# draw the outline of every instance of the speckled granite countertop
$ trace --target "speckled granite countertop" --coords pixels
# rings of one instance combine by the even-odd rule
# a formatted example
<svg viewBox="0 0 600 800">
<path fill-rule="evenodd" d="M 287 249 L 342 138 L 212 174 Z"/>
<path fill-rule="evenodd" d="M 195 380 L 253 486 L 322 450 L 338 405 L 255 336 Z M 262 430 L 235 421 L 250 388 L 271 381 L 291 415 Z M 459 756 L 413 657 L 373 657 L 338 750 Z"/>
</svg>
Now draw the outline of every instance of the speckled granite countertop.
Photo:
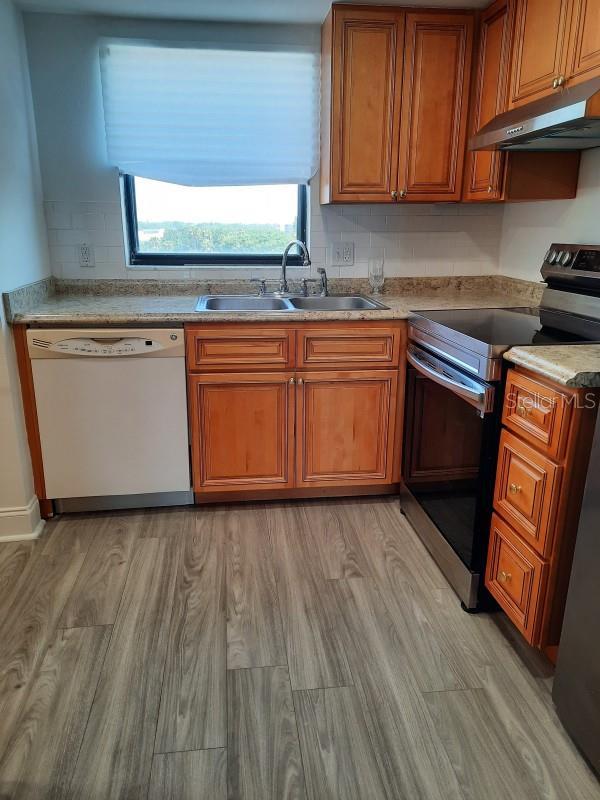
<svg viewBox="0 0 600 800">
<path fill-rule="evenodd" d="M 195 312 L 198 296 L 204 294 L 240 293 L 240 285 L 234 293 L 231 285 L 198 285 L 196 291 L 187 286 L 165 285 L 163 294 L 160 285 L 111 282 L 69 282 L 59 287 L 53 286 L 45 295 L 39 286 L 26 287 L 5 297 L 8 320 L 13 323 L 60 326 L 65 325 L 182 324 L 186 322 L 296 322 L 300 321 L 400 319 L 407 318 L 411 311 L 427 309 L 475 308 L 537 305 L 542 285 L 495 276 L 474 276 L 463 278 L 429 278 L 393 279 L 388 282 L 388 293 L 378 297 L 390 310 L 350 311 L 219 312 Z M 332 281 L 332 294 L 366 294 L 368 290 L 363 280 Z M 248 286 L 248 291 L 255 294 L 257 288 Z"/>
<path fill-rule="evenodd" d="M 58 296 L 40 303 L 29 310 L 15 315 L 12 323 L 28 323 L 56 325 L 107 325 L 141 323 L 147 324 L 158 323 L 248 322 L 299 321 L 402 319 L 408 317 L 411 311 L 422 309 L 435 309 L 500 307 L 508 305 L 526 305 L 521 298 L 493 293 L 469 294 L 457 293 L 406 294 L 402 296 L 387 295 L 377 298 L 387 306 L 388 310 L 250 312 L 195 312 L 197 296 L 151 297 L 145 296 L 91 297 L 68 297 Z"/>
<path fill-rule="evenodd" d="M 504 358 L 517 365 L 522 366 L 540 375 L 563 385 L 575 388 L 600 388 L 600 345 L 594 344 L 571 345 L 514 347 L 504 354 Z"/>
</svg>

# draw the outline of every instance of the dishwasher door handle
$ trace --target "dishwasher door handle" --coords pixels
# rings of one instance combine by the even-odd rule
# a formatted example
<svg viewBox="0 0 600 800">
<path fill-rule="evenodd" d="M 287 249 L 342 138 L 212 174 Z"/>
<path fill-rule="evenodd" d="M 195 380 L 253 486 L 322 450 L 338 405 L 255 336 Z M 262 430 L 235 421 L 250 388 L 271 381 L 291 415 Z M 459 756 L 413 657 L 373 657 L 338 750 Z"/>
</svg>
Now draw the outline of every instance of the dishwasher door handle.
<svg viewBox="0 0 600 800">
<path fill-rule="evenodd" d="M 413 345 L 409 345 L 407 353 L 407 359 L 410 365 L 421 374 L 449 390 L 477 409 L 482 416 L 493 412 L 494 388 L 479 382 L 461 373 L 425 351 Z"/>
</svg>

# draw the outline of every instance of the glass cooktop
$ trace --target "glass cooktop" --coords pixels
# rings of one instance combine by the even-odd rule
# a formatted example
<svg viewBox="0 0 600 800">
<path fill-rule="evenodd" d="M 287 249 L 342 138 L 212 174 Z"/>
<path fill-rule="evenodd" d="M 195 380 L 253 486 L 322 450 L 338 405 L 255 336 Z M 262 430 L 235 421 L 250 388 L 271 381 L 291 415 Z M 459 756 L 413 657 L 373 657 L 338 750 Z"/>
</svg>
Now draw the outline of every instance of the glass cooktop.
<svg viewBox="0 0 600 800">
<path fill-rule="evenodd" d="M 487 345 L 508 347 L 517 345 L 574 343 L 588 341 L 581 336 L 543 324 L 539 308 L 497 308 L 418 311 L 416 316 L 448 329 L 448 333 L 455 332 Z"/>
</svg>

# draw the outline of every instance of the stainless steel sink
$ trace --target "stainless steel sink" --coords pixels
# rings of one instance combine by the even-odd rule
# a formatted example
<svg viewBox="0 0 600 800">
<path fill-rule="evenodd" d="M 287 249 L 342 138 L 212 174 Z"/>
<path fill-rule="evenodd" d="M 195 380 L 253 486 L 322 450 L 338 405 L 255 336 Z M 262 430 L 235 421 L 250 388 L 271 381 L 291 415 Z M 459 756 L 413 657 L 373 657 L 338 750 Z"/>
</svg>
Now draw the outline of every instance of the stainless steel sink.
<svg viewBox="0 0 600 800">
<path fill-rule="evenodd" d="M 388 309 L 385 305 L 369 298 L 360 295 L 352 296 L 338 296 L 333 295 L 327 296 L 293 297 L 289 299 L 294 309 L 305 310 L 323 311 L 365 310 Z"/>
<path fill-rule="evenodd" d="M 248 295 L 212 296 L 208 295 L 200 298 L 196 307 L 196 311 L 248 312 L 275 311 L 288 311 L 293 310 L 288 300 L 282 298 L 254 296 Z"/>
<path fill-rule="evenodd" d="M 360 295 L 352 296 L 292 296 L 288 298 L 269 296 L 245 295 L 207 295 L 199 298 L 196 308 L 198 312 L 268 312 L 318 311 L 375 310 L 388 308 L 382 303 Z"/>
</svg>

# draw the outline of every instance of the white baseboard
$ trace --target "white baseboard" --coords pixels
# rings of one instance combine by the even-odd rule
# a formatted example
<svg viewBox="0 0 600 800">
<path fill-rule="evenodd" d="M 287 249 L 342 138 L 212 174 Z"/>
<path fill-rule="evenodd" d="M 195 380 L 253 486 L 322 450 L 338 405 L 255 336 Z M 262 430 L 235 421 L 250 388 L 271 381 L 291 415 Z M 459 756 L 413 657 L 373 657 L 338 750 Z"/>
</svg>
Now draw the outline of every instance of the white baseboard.
<svg viewBox="0 0 600 800">
<path fill-rule="evenodd" d="M 22 507 L 0 507 L 0 542 L 20 541 L 37 539 L 40 535 L 44 525 L 44 521 L 40 517 L 39 503 L 37 497 L 33 496 L 27 505 Z"/>
</svg>

